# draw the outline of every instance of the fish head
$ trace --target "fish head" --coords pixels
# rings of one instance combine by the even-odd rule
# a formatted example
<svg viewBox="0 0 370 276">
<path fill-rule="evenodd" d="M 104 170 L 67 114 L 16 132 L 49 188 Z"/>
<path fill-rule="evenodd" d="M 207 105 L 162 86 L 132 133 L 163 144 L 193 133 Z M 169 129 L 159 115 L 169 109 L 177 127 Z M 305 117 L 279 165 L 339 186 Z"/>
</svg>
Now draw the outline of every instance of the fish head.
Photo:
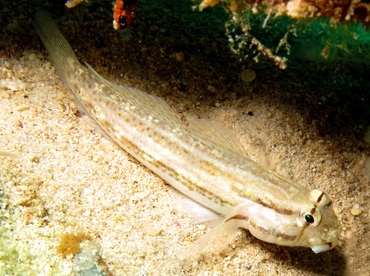
<svg viewBox="0 0 370 276">
<path fill-rule="evenodd" d="M 327 251 L 335 247 L 338 243 L 340 231 L 340 224 L 333 208 L 332 201 L 326 193 L 316 189 L 309 192 L 309 204 L 301 210 L 299 217 L 297 219 L 297 223 L 301 228 L 301 233 L 297 241 L 304 246 L 309 247 L 316 253 L 319 253 Z"/>
</svg>

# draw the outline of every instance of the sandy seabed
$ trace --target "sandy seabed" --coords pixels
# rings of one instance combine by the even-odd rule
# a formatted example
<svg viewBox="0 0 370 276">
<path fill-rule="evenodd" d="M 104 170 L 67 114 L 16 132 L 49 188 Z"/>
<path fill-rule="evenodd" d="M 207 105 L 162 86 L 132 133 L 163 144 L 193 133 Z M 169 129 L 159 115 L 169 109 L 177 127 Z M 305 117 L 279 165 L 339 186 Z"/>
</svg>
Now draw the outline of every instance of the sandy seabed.
<svg viewBox="0 0 370 276">
<path fill-rule="evenodd" d="M 364 275 L 370 271 L 369 191 L 370 122 L 361 105 L 369 106 L 366 96 L 359 104 L 355 99 L 361 87 L 362 77 L 345 65 L 336 65 L 337 70 L 330 70 L 331 66 L 295 61 L 284 72 L 266 62 L 248 64 L 257 74 L 256 80 L 247 84 L 240 79 L 240 72 L 247 66 L 232 57 L 222 45 L 222 30 L 208 37 L 188 34 L 155 19 L 169 13 L 168 8 L 156 10 L 149 6 L 141 8 L 142 15 L 129 35 L 118 34 L 105 22 L 100 22 L 103 15 L 97 13 L 93 24 L 87 20 L 94 15 L 91 7 L 83 7 L 78 11 L 64 11 L 67 15 L 58 17 L 58 23 L 80 59 L 88 62 L 107 79 L 135 87 L 163 98 L 179 114 L 218 121 L 235 132 L 251 158 L 309 188 L 321 188 L 332 197 L 335 209 L 342 226 L 340 245 L 333 250 L 316 255 L 310 249 L 282 247 L 261 242 L 242 230 L 237 239 L 222 252 L 213 252 L 196 261 L 181 263 L 175 257 L 189 244 L 204 234 L 209 229 L 178 207 L 181 195 L 104 136 L 80 116 L 71 96 L 57 75 L 44 49 L 28 21 L 29 34 L 7 39 L 11 42 L 1 44 L 0 99 L 0 179 L 1 202 L 0 269 L 6 275 L 69 275 L 76 270 L 76 258 L 56 253 L 64 233 L 88 235 L 90 240 L 81 244 L 84 254 L 98 256 L 97 260 L 91 257 L 91 272 L 97 266 L 113 275 Z M 74 12 L 82 14 L 83 19 L 74 17 Z M 195 23 L 188 28 L 203 27 Z"/>
</svg>

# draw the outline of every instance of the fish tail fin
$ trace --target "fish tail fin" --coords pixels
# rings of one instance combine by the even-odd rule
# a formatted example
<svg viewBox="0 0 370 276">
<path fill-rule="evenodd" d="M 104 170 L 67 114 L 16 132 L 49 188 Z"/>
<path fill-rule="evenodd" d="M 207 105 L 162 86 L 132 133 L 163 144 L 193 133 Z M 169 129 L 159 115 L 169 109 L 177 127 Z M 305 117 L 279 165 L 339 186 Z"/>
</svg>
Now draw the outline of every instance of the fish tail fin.
<svg viewBox="0 0 370 276">
<path fill-rule="evenodd" d="M 62 80 L 66 80 L 65 71 L 68 62 L 76 62 L 76 64 L 80 64 L 79 63 L 76 56 L 73 50 L 63 35 L 60 31 L 57 25 L 53 20 L 50 15 L 46 10 L 38 10 L 35 15 L 35 19 L 32 23 L 38 34 L 40 38 L 50 55 L 53 61 L 53 64 L 56 68 L 58 73 L 62 79 Z"/>
</svg>

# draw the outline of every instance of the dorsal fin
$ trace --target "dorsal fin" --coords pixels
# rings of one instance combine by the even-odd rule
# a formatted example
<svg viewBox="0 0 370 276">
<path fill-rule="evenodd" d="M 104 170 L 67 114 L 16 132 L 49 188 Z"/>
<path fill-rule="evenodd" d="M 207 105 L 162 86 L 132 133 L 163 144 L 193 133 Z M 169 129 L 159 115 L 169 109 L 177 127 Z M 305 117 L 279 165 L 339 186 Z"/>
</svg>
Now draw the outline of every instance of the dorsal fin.
<svg viewBox="0 0 370 276">
<path fill-rule="evenodd" d="M 166 126 L 175 128 L 185 128 L 183 123 L 179 117 L 167 103 L 162 99 L 137 89 L 131 87 L 123 86 L 117 84 L 105 79 L 101 76 L 87 63 L 85 63 L 86 68 L 96 77 L 98 78 L 100 82 L 108 86 L 111 92 L 115 93 L 118 97 L 122 97 L 123 101 L 129 99 L 132 104 L 135 105 L 139 102 L 140 109 L 153 117 L 161 120 Z M 143 105 L 144 98 L 148 103 L 147 105 Z"/>
<path fill-rule="evenodd" d="M 232 132 L 231 130 L 214 121 L 202 120 L 204 119 L 186 118 L 189 123 L 189 131 L 191 131 L 193 135 L 195 135 L 214 146 L 227 152 L 230 154 L 249 158 L 247 153 L 236 136 Z"/>
<path fill-rule="evenodd" d="M 204 141 L 225 153 L 232 156 L 245 157 L 249 157 L 245 150 L 236 136 L 232 132 L 232 131 L 224 127 L 219 123 L 206 120 L 191 118 L 185 118 L 189 124 L 187 129 L 191 134 L 200 138 Z M 150 99 L 150 105 L 140 107 L 142 110 L 146 108 L 147 114 L 151 115 L 155 118 L 160 118 L 162 122 L 169 127 L 184 128 L 185 130 L 186 127 L 179 117 L 165 101 L 157 97 L 145 93 L 145 97 Z M 128 87 L 122 87 L 105 79 L 96 72 L 89 64 L 85 63 L 88 70 L 102 82 L 118 92 L 123 89 L 130 92 L 127 96 L 130 94 L 137 94 L 131 98 L 134 103 L 135 98 L 144 97 L 139 94 L 144 94 L 144 92 Z"/>
</svg>

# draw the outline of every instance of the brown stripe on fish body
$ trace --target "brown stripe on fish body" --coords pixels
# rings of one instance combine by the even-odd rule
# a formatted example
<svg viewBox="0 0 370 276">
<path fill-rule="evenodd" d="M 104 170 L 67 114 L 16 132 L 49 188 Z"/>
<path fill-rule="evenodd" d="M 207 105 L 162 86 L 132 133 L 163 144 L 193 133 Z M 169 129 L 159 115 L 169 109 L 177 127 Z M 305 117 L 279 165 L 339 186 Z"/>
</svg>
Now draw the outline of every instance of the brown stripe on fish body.
<svg viewBox="0 0 370 276">
<path fill-rule="evenodd" d="M 265 202 L 260 198 L 253 196 L 250 199 L 260 205 L 261 205 L 266 208 L 271 209 L 277 213 L 284 215 L 291 215 L 295 212 L 293 210 L 289 209 L 282 208 L 277 206 L 270 202 L 269 203 Z"/>
<path fill-rule="evenodd" d="M 225 160 L 224 160 L 213 152 L 209 150 L 207 153 L 207 158 L 206 160 L 199 158 L 199 161 L 202 166 L 202 169 L 212 176 L 221 175 L 229 180 L 233 181 L 235 183 L 242 183 L 243 180 L 240 175 L 236 174 L 226 170 L 216 163 L 225 163 Z M 261 174 L 262 169 L 257 165 L 258 168 L 254 169 L 249 175 L 252 175 L 252 177 L 256 177 L 259 182 L 261 178 L 267 182 L 260 185 L 267 185 L 271 187 L 275 188 L 276 191 L 281 192 L 286 190 L 287 186 L 282 179 L 278 179 L 269 177 L 268 178 L 264 178 L 264 173 Z M 245 192 L 233 184 L 230 189 L 241 196 L 241 197 L 245 197 L 258 203 L 264 206 L 272 209 L 279 213 L 289 215 L 293 213 L 293 211 L 289 209 L 285 208 L 277 208 L 274 204 L 265 202 L 267 200 L 256 199 L 255 197 L 246 195 Z M 217 162 L 211 161 L 208 160 L 214 160 Z M 201 151 L 204 150 L 197 148 Z M 287 191 L 283 194 L 288 193 Z"/>
<path fill-rule="evenodd" d="M 298 236 L 296 235 L 288 235 L 277 231 L 273 229 L 272 231 L 269 230 L 260 225 L 258 225 L 253 221 L 249 221 L 249 225 L 253 228 L 256 229 L 261 232 L 265 234 L 270 234 L 278 238 L 280 238 L 288 241 L 292 241 L 296 240 Z M 299 237 L 300 239 L 300 236 Z"/>
<path fill-rule="evenodd" d="M 231 204 L 220 197 L 203 187 L 196 184 L 192 182 L 180 175 L 172 168 L 157 160 L 143 150 L 139 149 L 139 147 L 134 143 L 130 141 L 126 138 L 120 135 L 117 136 L 117 132 L 115 136 L 120 142 L 120 143 L 124 144 L 127 149 L 132 151 L 135 155 L 143 157 L 143 156 L 147 156 L 149 158 L 145 158 L 145 161 L 162 172 L 166 172 L 173 179 L 185 186 L 190 192 L 195 190 L 203 196 L 209 200 L 217 203 L 222 206 L 226 206 Z M 143 160 L 138 160 L 141 161 Z"/>
<path fill-rule="evenodd" d="M 238 214 L 238 215 L 233 216 L 229 218 L 225 221 L 225 223 L 231 220 L 245 220 L 245 221 L 249 220 L 249 217 L 247 216 Z"/>
<path fill-rule="evenodd" d="M 323 199 L 324 193 L 323 191 L 320 196 L 318 198 L 315 204 L 315 206 L 318 206 L 322 199 Z"/>
<path fill-rule="evenodd" d="M 320 207 L 320 203 L 323 198 L 325 194 L 324 192 L 321 192 L 320 196 L 317 199 L 315 203 L 314 201 L 314 205 L 315 207 L 310 210 L 310 214 L 313 215 L 315 214 L 318 207 L 319 205 Z"/>
<path fill-rule="evenodd" d="M 290 206 L 289 202 L 284 206 L 284 201 L 289 201 L 292 199 L 292 193 L 298 196 L 302 196 L 297 200 L 303 200 L 306 193 L 301 192 L 306 192 L 304 188 L 299 187 L 290 181 L 284 178 L 282 178 L 269 171 L 265 171 L 265 169 L 254 162 L 250 160 L 251 164 L 244 164 L 246 167 L 244 171 L 249 172 L 246 176 L 242 171 L 240 174 L 236 174 L 233 179 L 238 178 L 236 182 L 247 181 L 251 182 L 251 190 L 253 190 L 252 194 L 256 195 L 257 194 L 264 198 L 262 201 L 267 205 L 271 205 L 268 201 L 272 202 L 276 205 L 280 206 L 280 208 L 274 208 L 280 213 L 290 213 L 289 206 Z M 233 191 L 234 191 L 242 196 L 246 196 L 241 187 L 232 186 Z M 241 171 L 245 168 L 241 167 L 239 168 Z"/>
<path fill-rule="evenodd" d="M 300 233 L 298 236 L 297 241 L 299 241 L 303 235 L 304 231 L 307 229 L 308 225 L 309 224 L 306 224 L 302 226 Z"/>
<path fill-rule="evenodd" d="M 293 210 L 286 208 L 279 207 L 272 203 L 255 196 L 254 193 L 247 194 L 239 189 L 234 185 L 229 188 L 235 192 L 267 208 L 271 209 L 280 214 L 287 215 L 291 215 L 295 212 Z M 211 158 L 206 158 L 209 160 L 200 160 L 200 164 L 203 164 L 202 169 L 210 175 L 215 176 L 217 171 L 222 176 L 232 180 L 236 183 L 242 181 L 238 177 L 238 175 L 234 175 L 229 172 L 226 172 L 216 165 L 215 166 L 216 162 L 210 162 L 209 159 Z M 286 185 L 281 184 L 281 182 L 277 188 L 282 189 L 286 189 Z M 214 153 L 208 153 L 208 155 L 212 155 L 211 159 L 218 159 Z M 277 182 L 272 184 L 279 183 Z"/>
</svg>

